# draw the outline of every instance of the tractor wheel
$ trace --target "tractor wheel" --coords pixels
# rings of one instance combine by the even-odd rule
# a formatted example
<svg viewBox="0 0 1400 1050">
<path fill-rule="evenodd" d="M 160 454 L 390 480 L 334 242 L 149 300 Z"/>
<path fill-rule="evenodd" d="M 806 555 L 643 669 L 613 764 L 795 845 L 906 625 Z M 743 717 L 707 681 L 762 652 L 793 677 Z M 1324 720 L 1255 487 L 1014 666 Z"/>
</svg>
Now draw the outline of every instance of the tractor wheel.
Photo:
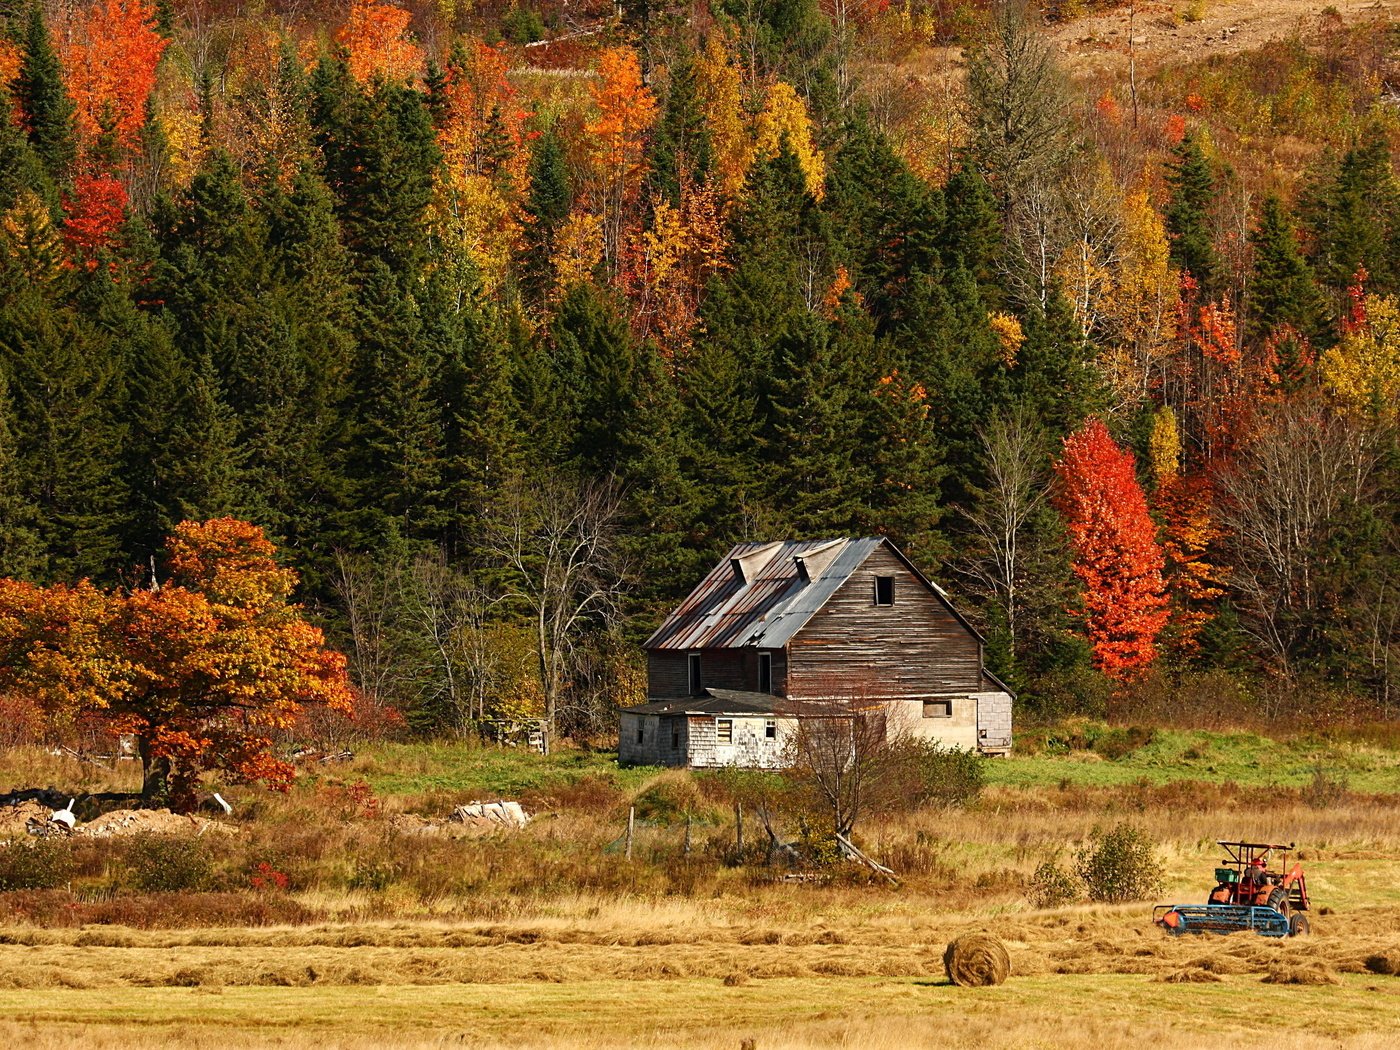
<svg viewBox="0 0 1400 1050">
<path fill-rule="evenodd" d="M 1230 885 L 1226 883 L 1221 883 L 1210 893 L 1207 903 L 1209 905 L 1227 905 L 1232 903 L 1232 889 Z"/>
<path fill-rule="evenodd" d="M 1310 924 L 1307 916 L 1300 914 L 1295 914 L 1290 918 L 1289 925 L 1289 937 L 1297 937 L 1310 935 Z"/>
<path fill-rule="evenodd" d="M 1274 909 L 1286 917 L 1290 914 L 1289 896 L 1287 890 L 1282 887 L 1274 887 L 1266 899 L 1266 906 Z"/>
</svg>

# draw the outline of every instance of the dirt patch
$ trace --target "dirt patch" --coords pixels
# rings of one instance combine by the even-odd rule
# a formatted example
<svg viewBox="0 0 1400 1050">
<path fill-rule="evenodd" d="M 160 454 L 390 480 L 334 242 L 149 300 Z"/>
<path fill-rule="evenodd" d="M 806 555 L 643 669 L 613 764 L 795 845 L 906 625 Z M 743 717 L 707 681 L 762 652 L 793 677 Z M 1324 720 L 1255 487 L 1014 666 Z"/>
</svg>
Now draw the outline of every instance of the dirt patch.
<svg viewBox="0 0 1400 1050">
<path fill-rule="evenodd" d="M 147 834 L 181 836 L 200 836 L 210 832 L 236 835 L 239 829 L 233 825 L 196 816 L 175 814 L 167 809 L 154 810 L 116 810 L 105 814 L 88 823 L 79 826 L 73 832 L 74 836 L 106 838 Z"/>
<path fill-rule="evenodd" d="M 1308 32 L 1327 5 L 1316 0 L 1244 0 L 1240 2 L 1207 2 L 1198 21 L 1191 23 L 1167 13 L 1137 16 L 1133 32 L 1139 74 L 1161 61 L 1188 63 L 1216 55 L 1229 55 L 1259 48 L 1273 39 L 1284 39 L 1296 31 Z M 1073 73 L 1084 75 L 1125 74 L 1128 66 L 1128 9 L 1122 8 L 1085 17 L 1052 29 L 1049 36 Z M 1400 4 L 1370 0 L 1334 0 L 1331 6 L 1339 11 L 1347 25 L 1400 15 Z"/>
</svg>

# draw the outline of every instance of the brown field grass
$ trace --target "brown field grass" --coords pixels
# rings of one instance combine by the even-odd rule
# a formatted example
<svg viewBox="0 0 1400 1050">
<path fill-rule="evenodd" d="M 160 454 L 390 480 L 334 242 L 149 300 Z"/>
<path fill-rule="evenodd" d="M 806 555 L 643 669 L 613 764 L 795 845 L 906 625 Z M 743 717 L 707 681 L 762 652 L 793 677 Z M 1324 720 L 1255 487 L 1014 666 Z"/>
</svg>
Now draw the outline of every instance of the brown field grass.
<svg viewBox="0 0 1400 1050">
<path fill-rule="evenodd" d="M 443 787 L 386 796 L 377 812 L 357 805 L 328 777 L 308 780 L 287 797 L 237 789 L 239 833 L 180 847 L 203 855 L 209 881 L 197 892 L 144 891 L 130 884 L 138 846 L 121 839 L 78 842 L 67 885 L 0 894 L 0 1038 L 24 1047 L 438 1047 L 442 1046 L 763 1048 L 870 1047 L 1111 1047 L 1150 1040 L 1163 1050 L 1223 1047 L 1372 1050 L 1400 1021 L 1400 890 L 1400 813 L 1391 796 L 1343 791 L 1322 801 L 1298 789 L 1187 783 L 989 788 L 970 809 L 933 809 L 866 824 L 861 843 L 902 875 L 894 888 L 851 866 L 797 884 L 758 864 L 732 864 L 733 828 L 720 808 L 692 828 L 692 853 L 684 853 L 684 827 L 673 822 L 640 828 L 631 862 L 619 853 L 620 805 L 659 781 L 643 778 L 631 784 L 587 781 L 539 792 L 540 815 L 525 831 L 458 838 L 406 834 L 394 826 L 395 813 L 441 814 L 461 793 Z M 1034 911 L 1025 895 L 1032 871 L 1047 858 L 1067 862 L 1094 827 L 1132 821 L 1156 843 L 1167 868 L 1164 900 L 1202 900 L 1224 836 L 1299 841 L 1317 908 L 1311 940 L 1281 942 L 1250 936 L 1171 939 L 1150 926 L 1150 903 Z M 946 984 L 940 956 L 950 939 L 976 929 L 1001 937 L 1012 956 L 1012 978 L 1000 988 L 967 991 Z M 69 760 L 30 752 L 0 766 L 0 788 L 45 784 L 109 791 L 121 784 Z M 261 863 L 286 875 L 286 885 L 254 889 L 248 879 Z"/>
</svg>

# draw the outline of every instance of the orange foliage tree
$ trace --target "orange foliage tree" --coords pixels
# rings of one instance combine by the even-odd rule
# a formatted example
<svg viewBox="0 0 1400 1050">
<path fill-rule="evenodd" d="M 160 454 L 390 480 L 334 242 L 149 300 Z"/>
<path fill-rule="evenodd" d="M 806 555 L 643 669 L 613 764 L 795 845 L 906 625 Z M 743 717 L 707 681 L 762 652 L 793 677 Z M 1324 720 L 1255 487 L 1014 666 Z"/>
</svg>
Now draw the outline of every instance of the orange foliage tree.
<svg viewBox="0 0 1400 1050">
<path fill-rule="evenodd" d="M 589 89 L 598 112 L 585 128 L 593 140 L 593 149 L 602 177 L 602 208 L 606 259 L 616 266 L 622 241 L 621 232 L 625 214 L 637 202 L 644 173 L 646 137 L 656 118 L 658 107 L 654 94 L 644 85 L 637 53 L 628 46 L 604 50 L 599 58 L 598 79 Z"/>
<path fill-rule="evenodd" d="M 347 63 L 352 76 L 360 83 L 366 83 L 377 75 L 389 81 L 402 82 L 416 78 L 422 65 L 424 52 L 408 35 L 411 13 L 393 4 L 374 0 L 358 0 L 352 5 L 348 20 L 337 35 L 337 40 L 346 50 Z"/>
<path fill-rule="evenodd" d="M 74 198 L 65 201 L 67 215 L 62 233 L 77 257 L 91 267 L 98 252 L 114 246 L 117 232 L 124 219 L 128 196 L 121 182 L 113 176 L 81 174 L 74 179 Z"/>
<path fill-rule="evenodd" d="M 133 148 L 147 114 L 147 103 L 155 86 L 157 65 L 168 43 L 156 30 L 155 6 L 142 0 L 99 0 L 76 16 L 61 44 L 60 53 L 69 93 L 75 103 L 78 128 L 85 139 L 94 142 L 110 136 L 117 148 Z"/>
<path fill-rule="evenodd" d="M 168 794 L 173 809 L 192 808 L 196 784 L 204 771 L 219 770 L 235 779 L 284 789 L 295 774 L 291 765 L 272 756 L 271 732 L 289 727 L 308 705 L 349 712 L 354 702 L 343 655 L 327 648 L 320 630 L 308 624 L 291 598 L 297 574 L 276 564 L 274 546 L 257 526 L 227 518 L 180 524 L 167 545 L 170 579 L 159 587 L 104 592 L 87 583 L 46 587 L 0 579 L 0 691 L 36 696 L 56 725 L 68 724 L 80 716 L 96 716 L 114 732 L 137 735 L 145 776 L 143 794 L 150 799 Z"/>
<path fill-rule="evenodd" d="M 1066 522 L 1073 548 L 1073 569 L 1084 585 L 1083 610 L 1096 667 L 1118 681 L 1134 678 L 1151 665 L 1157 654 L 1156 640 L 1169 616 L 1163 576 L 1164 558 L 1141 486 L 1136 478 L 1133 455 L 1116 444 L 1102 421 L 1094 417 L 1064 440 L 1062 456 L 1055 466 L 1058 483 L 1056 502 Z"/>
</svg>

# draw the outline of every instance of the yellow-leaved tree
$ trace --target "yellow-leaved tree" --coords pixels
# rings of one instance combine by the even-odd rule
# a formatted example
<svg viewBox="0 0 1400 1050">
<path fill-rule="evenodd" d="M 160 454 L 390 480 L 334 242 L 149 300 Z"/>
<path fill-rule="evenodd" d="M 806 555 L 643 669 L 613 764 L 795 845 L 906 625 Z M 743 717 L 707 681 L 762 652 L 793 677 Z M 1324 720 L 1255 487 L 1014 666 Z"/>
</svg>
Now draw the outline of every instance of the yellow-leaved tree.
<svg viewBox="0 0 1400 1050">
<path fill-rule="evenodd" d="M 755 120 L 755 152 L 758 157 L 769 159 L 778 156 L 785 143 L 796 159 L 803 173 L 807 190 L 818 200 L 823 196 L 826 170 L 825 155 L 814 143 L 811 122 L 806 105 L 790 84 L 778 80 L 768 90 L 763 109 Z"/>
<path fill-rule="evenodd" d="M 1364 310 L 1355 311 L 1352 321 L 1346 324 L 1340 343 L 1323 354 L 1319 363 L 1323 379 L 1329 390 L 1351 410 L 1393 421 L 1400 410 L 1400 304 L 1394 296 L 1369 294 L 1364 297 Z"/>
<path fill-rule="evenodd" d="M 754 147 L 743 105 L 741 75 L 717 37 L 711 36 L 704 53 L 695 62 L 697 87 L 713 151 L 716 175 L 721 195 L 726 200 L 734 200 L 741 192 L 754 156 Z"/>
</svg>

